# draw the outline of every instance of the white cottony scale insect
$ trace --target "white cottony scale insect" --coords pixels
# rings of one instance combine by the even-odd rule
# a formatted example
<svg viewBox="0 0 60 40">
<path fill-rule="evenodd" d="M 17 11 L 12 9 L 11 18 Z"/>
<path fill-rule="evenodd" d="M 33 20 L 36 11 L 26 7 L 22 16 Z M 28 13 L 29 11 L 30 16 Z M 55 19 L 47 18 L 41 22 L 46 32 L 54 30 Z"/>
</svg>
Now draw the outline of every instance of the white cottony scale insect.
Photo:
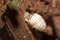
<svg viewBox="0 0 60 40">
<path fill-rule="evenodd" d="M 32 14 L 30 14 L 27 12 L 26 11 L 24 18 L 25 16 L 25 21 L 30 25 L 32 25 L 30 26 L 36 29 L 36 30 L 43 31 L 46 29 L 46 23 L 44 19 L 43 20 L 42 16 L 36 13 Z"/>
</svg>

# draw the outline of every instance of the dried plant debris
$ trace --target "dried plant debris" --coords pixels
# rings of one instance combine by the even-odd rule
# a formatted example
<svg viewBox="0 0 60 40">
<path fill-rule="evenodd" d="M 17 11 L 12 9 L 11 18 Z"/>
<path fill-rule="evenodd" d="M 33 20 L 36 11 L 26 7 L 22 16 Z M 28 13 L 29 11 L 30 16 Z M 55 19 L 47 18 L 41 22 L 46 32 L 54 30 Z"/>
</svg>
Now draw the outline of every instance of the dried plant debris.
<svg viewBox="0 0 60 40">
<path fill-rule="evenodd" d="M 8 7 L 4 6 L 0 9 L 0 16 L 4 14 L 7 8 Z"/>
<path fill-rule="evenodd" d="M 22 11 L 19 10 L 20 12 L 17 13 L 16 11 L 18 11 L 19 8 L 21 8 L 24 11 L 23 14 L 25 11 L 28 11 L 30 14 L 32 13 L 33 14 L 33 13 L 37 13 L 43 16 L 42 17 L 46 18 L 47 17 L 47 18 L 52 15 L 53 16 L 53 15 L 56 15 L 59 16 L 59 15 L 56 14 L 60 14 L 60 10 L 59 9 L 53 8 L 50 6 L 50 3 L 48 1 L 44 1 L 44 0 L 20 0 L 18 1 L 18 0 L 9 0 L 4 2 L 5 4 L 0 8 L 0 16 L 3 15 L 2 17 L 4 17 L 5 18 L 5 16 L 7 16 L 7 19 L 9 22 L 7 23 L 7 24 L 9 27 L 13 27 L 7 30 L 9 30 L 11 29 L 12 32 L 11 32 L 10 34 L 14 35 L 15 34 L 16 38 L 20 40 L 23 40 L 24 38 L 27 38 L 27 40 L 31 40 L 32 39 L 31 37 L 30 34 L 28 34 L 28 32 L 25 25 L 25 21 L 24 20 L 22 20 L 23 18 L 21 17 L 22 15 L 19 14 L 21 12 L 21 14 L 22 14 Z M 17 27 L 18 25 L 20 25 L 16 30 L 14 26 L 16 26 Z M 24 36 L 24 35 L 30 35 L 26 37 L 26 36 Z M 38 38 L 40 38 L 40 36 L 37 36 Z M 5 22 L 8 22 L 5 20 Z M 22 38 L 22 35 L 23 35 L 23 38 Z M 20 16 L 21 18 L 19 19 Z M 13 32 L 14 34 L 11 33 Z M 8 9 L 8 7 L 10 8 Z M 19 24 L 19 22 L 21 23 Z M 35 32 L 34 33 L 36 35 Z M 40 33 L 39 34 L 36 32 L 39 35 Z M 40 1 L 42 1 L 40 2 Z M 37 11 L 39 11 L 37 12 Z M 18 15 L 19 14 L 19 16 Z M 17 17 L 18 16 L 18 18 Z M 8 24 L 8 23 L 10 23 Z M 10 25 L 10 24 L 12 24 Z M 15 25 L 13 26 L 13 25 Z M 22 32 L 22 31 L 24 31 Z M 4 15 L 3 14 L 4 14 Z M 5 15 L 5 16 L 4 15 Z M 17 15 L 17 16 L 16 16 Z M 4 20 L 4 19 L 3 19 Z M 45 19 L 44 20 L 45 20 Z M 39 21 L 39 20 L 38 20 Z M 12 25 L 12 26 L 11 25 Z M 7 28 L 7 27 L 6 27 Z M 9 32 L 10 32 L 10 31 Z M 32 35 L 32 34 L 31 34 Z M 17 35 L 17 36 L 16 35 Z M 18 38 L 17 38 L 18 37 Z M 29 39 L 30 38 L 30 39 Z M 34 40 L 34 39 L 33 40 Z"/>
</svg>

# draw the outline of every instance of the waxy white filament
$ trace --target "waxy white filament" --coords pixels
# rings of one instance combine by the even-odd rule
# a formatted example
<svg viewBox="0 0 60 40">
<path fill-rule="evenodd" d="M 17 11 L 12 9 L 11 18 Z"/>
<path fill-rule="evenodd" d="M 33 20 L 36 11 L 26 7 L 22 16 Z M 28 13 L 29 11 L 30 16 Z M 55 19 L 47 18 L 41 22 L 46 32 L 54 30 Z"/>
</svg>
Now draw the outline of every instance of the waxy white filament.
<svg viewBox="0 0 60 40">
<path fill-rule="evenodd" d="M 36 13 L 32 14 L 34 15 L 27 13 L 26 12 L 25 19 L 29 25 L 30 25 L 37 30 L 42 31 L 44 31 L 46 28 L 46 23 L 42 17 L 42 16 Z"/>
</svg>

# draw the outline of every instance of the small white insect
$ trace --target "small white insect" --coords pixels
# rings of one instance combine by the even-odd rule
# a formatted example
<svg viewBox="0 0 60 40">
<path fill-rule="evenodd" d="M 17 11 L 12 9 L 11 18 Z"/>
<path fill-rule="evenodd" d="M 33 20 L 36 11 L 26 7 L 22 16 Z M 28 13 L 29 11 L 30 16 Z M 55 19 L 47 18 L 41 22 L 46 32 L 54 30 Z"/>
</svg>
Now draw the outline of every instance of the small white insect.
<svg viewBox="0 0 60 40">
<path fill-rule="evenodd" d="M 24 18 L 25 16 L 25 21 L 30 25 L 37 30 L 42 31 L 44 31 L 46 28 L 46 23 L 44 19 L 43 20 L 42 16 L 36 13 L 32 14 L 30 14 L 27 12 L 26 11 Z"/>
</svg>

